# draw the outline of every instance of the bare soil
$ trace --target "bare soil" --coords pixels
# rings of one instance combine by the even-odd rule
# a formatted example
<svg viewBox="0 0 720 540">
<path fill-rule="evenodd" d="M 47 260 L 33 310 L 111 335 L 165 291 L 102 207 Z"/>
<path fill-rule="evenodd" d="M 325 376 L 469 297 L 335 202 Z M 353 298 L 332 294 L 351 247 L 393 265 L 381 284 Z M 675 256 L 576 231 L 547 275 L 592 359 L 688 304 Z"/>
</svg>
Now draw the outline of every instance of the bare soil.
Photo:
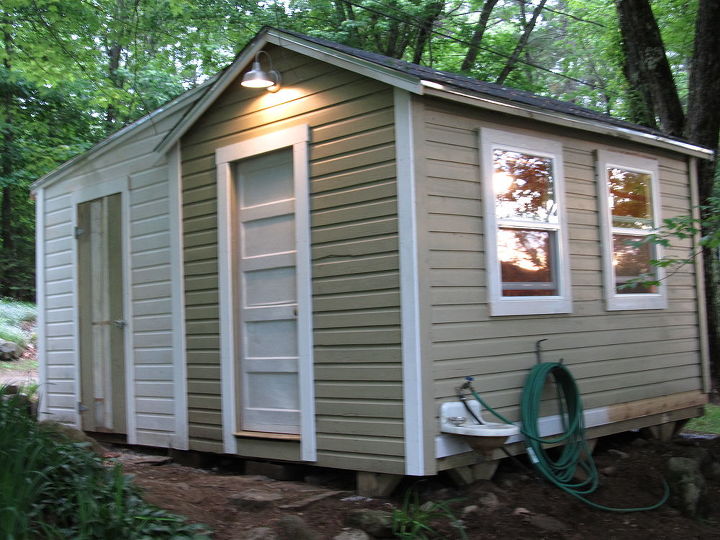
<svg viewBox="0 0 720 540">
<path fill-rule="evenodd" d="M 687 539 L 720 539 L 720 475 L 707 479 L 707 507 L 701 519 L 685 517 L 669 503 L 650 512 L 616 513 L 594 509 L 541 480 L 517 463 L 505 459 L 494 479 L 459 489 L 442 476 L 422 480 L 415 486 L 423 501 L 449 501 L 455 515 L 461 518 L 470 539 L 636 539 L 640 538 Z M 323 538 L 331 539 L 344 529 L 346 515 L 354 509 L 367 508 L 391 511 L 402 506 L 402 493 L 414 484 L 408 482 L 401 485 L 395 497 L 388 499 L 368 499 L 355 496 L 350 476 L 338 472 L 313 470 L 308 479 L 316 483 L 276 481 L 263 476 L 232 474 L 219 468 L 199 469 L 172 463 L 158 464 L 143 462 L 148 457 L 134 451 L 120 448 L 118 458 L 143 489 L 149 502 L 212 528 L 214 539 L 243 539 L 250 528 L 263 526 L 277 528 L 277 520 L 288 513 L 299 516 Z M 662 497 L 665 465 L 670 457 L 695 455 L 699 448 L 705 448 L 720 462 L 720 439 L 679 439 L 669 443 L 642 439 L 636 434 L 626 434 L 602 440 L 595 452 L 595 460 L 601 472 L 601 486 L 590 499 L 605 505 L 622 508 L 651 505 Z M 433 523 L 439 538 L 450 539 L 460 537 L 448 520 L 444 519 Z M 237 499 L 257 495 L 261 502 L 249 503 Z"/>
</svg>

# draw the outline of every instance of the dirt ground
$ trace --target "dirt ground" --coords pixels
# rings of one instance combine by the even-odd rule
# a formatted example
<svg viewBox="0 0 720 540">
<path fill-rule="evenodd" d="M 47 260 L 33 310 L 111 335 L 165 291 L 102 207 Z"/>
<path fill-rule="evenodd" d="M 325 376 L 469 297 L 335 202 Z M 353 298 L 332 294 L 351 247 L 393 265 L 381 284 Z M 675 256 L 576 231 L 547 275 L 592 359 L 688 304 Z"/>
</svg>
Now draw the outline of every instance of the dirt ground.
<svg viewBox="0 0 720 540">
<path fill-rule="evenodd" d="M 711 504 L 702 518 L 690 519 L 668 504 L 655 511 L 632 513 L 615 513 L 596 510 L 538 479 L 529 470 L 505 459 L 493 480 L 480 482 L 464 488 L 456 488 L 443 476 L 422 480 L 416 487 L 423 501 L 449 501 L 455 515 L 461 518 L 470 539 L 636 539 L 640 538 L 685 539 L 707 539 L 720 537 L 720 474 L 708 480 L 707 499 Z M 402 506 L 402 493 L 412 484 L 402 484 L 392 499 L 368 499 L 355 496 L 351 477 L 330 471 L 313 471 L 307 481 L 275 481 L 263 476 L 233 474 L 218 467 L 211 469 L 192 468 L 170 462 L 162 464 L 144 462 L 148 457 L 133 451 L 115 448 L 127 472 L 133 474 L 150 502 L 212 528 L 214 539 L 243 539 L 250 528 L 264 526 L 277 529 L 278 519 L 289 514 L 299 516 L 323 538 L 331 539 L 344 529 L 346 515 L 354 509 L 367 508 L 391 511 Z M 671 456 L 687 456 L 705 448 L 720 461 L 720 438 L 677 439 L 671 443 L 642 439 L 635 433 L 604 439 L 595 450 L 595 459 L 601 473 L 601 487 L 590 499 L 612 507 L 634 507 L 654 504 L 663 494 L 662 480 L 666 462 Z M 446 518 L 433 523 L 441 538 L 460 538 Z"/>
</svg>

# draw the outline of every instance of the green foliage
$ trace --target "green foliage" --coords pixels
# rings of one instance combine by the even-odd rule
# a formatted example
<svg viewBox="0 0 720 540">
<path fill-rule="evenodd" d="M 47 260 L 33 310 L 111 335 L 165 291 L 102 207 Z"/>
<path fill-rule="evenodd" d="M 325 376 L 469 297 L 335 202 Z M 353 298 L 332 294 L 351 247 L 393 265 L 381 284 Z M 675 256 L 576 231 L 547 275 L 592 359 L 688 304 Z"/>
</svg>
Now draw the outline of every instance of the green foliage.
<svg viewBox="0 0 720 540">
<path fill-rule="evenodd" d="M 0 517 L 0 537 L 15 540 L 76 538 L 85 540 L 96 539 L 147 539 L 154 538 L 193 539 L 208 538 L 201 527 L 187 524 L 180 518 L 145 503 L 138 490 L 117 464 L 111 467 L 86 449 L 87 443 L 72 443 L 51 430 L 44 429 L 28 416 L 25 409 L 25 402 L 16 397 L 7 396 L 0 400 Z M 0 398 L 5 392 L 0 387 Z"/>
<path fill-rule="evenodd" d="M 23 327 L 23 323 L 31 322 L 35 320 L 36 316 L 36 308 L 32 303 L 14 301 L 9 299 L 4 300 L 0 299 L 0 339 L 13 342 L 25 348 L 33 336 Z"/>
<path fill-rule="evenodd" d="M 705 412 L 704 416 L 690 420 L 686 425 L 684 429 L 700 432 L 720 434 L 720 406 L 711 404 L 707 404 L 705 407 Z"/>
<path fill-rule="evenodd" d="M 397 538 L 426 540 L 432 538 L 440 538 L 441 534 L 435 527 L 435 522 L 447 520 L 451 526 L 457 529 L 459 538 L 465 540 L 467 537 L 463 523 L 455 516 L 450 507 L 451 504 L 458 501 L 457 499 L 439 502 L 429 501 L 421 504 L 416 488 L 410 488 L 404 495 L 402 507 L 393 511 L 392 520 L 392 531 Z"/>
</svg>

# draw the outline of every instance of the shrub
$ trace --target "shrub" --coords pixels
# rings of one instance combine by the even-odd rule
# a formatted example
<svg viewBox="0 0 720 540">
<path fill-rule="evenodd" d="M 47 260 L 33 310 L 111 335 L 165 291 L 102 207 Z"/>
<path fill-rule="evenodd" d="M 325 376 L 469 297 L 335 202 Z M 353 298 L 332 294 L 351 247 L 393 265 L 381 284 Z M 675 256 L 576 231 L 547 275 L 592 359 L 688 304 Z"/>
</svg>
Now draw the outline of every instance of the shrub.
<svg viewBox="0 0 720 540">
<path fill-rule="evenodd" d="M 87 450 L 88 443 L 74 443 L 50 430 L 41 429 L 28 415 L 18 398 L 5 395 L 4 389 L 0 388 L 0 505 L 0 538 L 18 540 L 42 538 L 53 539 L 77 538 L 82 539 L 144 539 L 166 538 L 181 539 L 208 538 L 200 526 L 186 524 L 183 519 L 148 504 L 141 498 L 139 490 L 122 471 L 120 465 L 109 466 L 101 459 Z"/>
</svg>

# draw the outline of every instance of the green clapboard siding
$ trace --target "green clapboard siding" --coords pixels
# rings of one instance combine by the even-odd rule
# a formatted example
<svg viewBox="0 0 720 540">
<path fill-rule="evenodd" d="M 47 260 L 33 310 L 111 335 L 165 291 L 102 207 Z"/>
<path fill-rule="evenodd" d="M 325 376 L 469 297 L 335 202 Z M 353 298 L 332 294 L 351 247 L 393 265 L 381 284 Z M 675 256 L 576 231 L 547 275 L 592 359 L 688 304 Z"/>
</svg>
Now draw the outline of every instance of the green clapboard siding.
<svg viewBox="0 0 720 540">
<path fill-rule="evenodd" d="M 663 310 L 622 311 L 612 312 L 605 310 L 599 223 L 593 152 L 599 149 L 636 152 L 659 160 L 663 217 L 690 213 L 687 165 L 683 158 L 576 132 L 549 128 L 536 124 L 426 100 L 424 135 L 427 150 L 423 165 L 427 175 L 424 218 L 429 235 L 424 255 L 432 313 L 430 354 L 434 371 L 434 397 L 438 403 L 453 398 L 454 390 L 466 375 L 476 377 L 475 387 L 487 398 L 490 404 L 516 417 L 519 397 L 527 372 L 535 362 L 535 341 L 547 338 L 543 345 L 545 361 L 563 359 L 577 378 L 587 407 L 599 407 L 701 388 L 697 306 L 694 290 L 694 269 L 690 264 L 669 278 L 669 309 Z M 563 142 L 573 304 L 573 314 L 499 317 L 490 317 L 487 301 L 482 193 L 477 134 L 480 127 L 491 127 L 541 137 L 545 134 Z M 672 253 L 687 253 L 688 241 Z"/>
<path fill-rule="evenodd" d="M 284 50 L 275 60 L 287 92 L 272 95 L 232 84 L 183 138 L 182 150 L 189 415 L 191 449 L 221 451 L 216 207 L 214 153 L 217 148 L 299 124 L 310 124 L 311 218 L 318 465 L 384 472 L 403 472 L 403 450 L 397 214 L 392 89 L 385 85 Z M 298 443 L 240 439 L 239 452 L 244 455 L 280 459 L 298 460 Z"/>
</svg>

